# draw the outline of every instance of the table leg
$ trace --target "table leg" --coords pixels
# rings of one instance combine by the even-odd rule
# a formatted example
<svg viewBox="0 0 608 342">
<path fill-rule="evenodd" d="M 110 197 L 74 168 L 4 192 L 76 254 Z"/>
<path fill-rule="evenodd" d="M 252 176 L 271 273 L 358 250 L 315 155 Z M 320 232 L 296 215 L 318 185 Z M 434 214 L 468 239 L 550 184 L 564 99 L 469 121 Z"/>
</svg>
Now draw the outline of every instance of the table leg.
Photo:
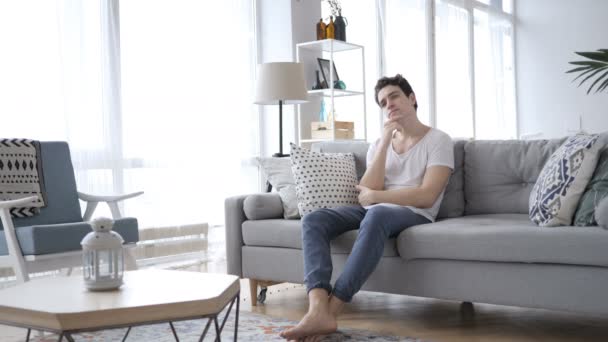
<svg viewBox="0 0 608 342">
<path fill-rule="evenodd" d="M 201 336 L 199 340 L 199 342 L 202 342 L 210 326 L 211 320 L 211 318 L 209 318 L 207 323 Z"/>
<path fill-rule="evenodd" d="M 128 328 L 122 340 L 122 342 L 125 342 L 130 332 L 131 328 L 132 327 L 128 327 Z"/>
<path fill-rule="evenodd" d="M 31 331 L 32 330 L 28 328 L 27 330 L 26 341 L 27 342 L 29 342 Z"/>
<path fill-rule="evenodd" d="M 236 300 L 237 301 L 236 304 L 235 328 L 234 335 L 234 342 L 237 342 L 238 326 L 239 313 L 240 305 L 240 294 L 238 294 Z"/>
<path fill-rule="evenodd" d="M 221 342 L 221 335 L 217 318 L 217 316 L 213 317 L 213 318 L 215 326 L 216 333 L 216 337 L 215 341 L 220 342 Z"/>
<path fill-rule="evenodd" d="M 230 313 L 235 302 L 236 298 L 232 300 L 227 310 L 220 326 L 220 331 L 223 331 L 224 326 Z"/>
<path fill-rule="evenodd" d="M 169 322 L 171 329 L 176 341 L 179 342 L 179 339 L 175 329 L 172 323 L 173 322 Z"/>
</svg>

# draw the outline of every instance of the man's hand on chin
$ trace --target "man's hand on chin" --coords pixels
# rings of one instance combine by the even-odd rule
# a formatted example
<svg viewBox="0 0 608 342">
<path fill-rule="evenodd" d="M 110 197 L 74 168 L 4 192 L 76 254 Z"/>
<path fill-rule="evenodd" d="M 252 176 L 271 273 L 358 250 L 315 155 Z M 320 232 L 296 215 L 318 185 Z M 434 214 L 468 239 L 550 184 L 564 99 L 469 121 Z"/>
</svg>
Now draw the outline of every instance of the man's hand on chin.
<svg viewBox="0 0 608 342">
<path fill-rule="evenodd" d="M 358 198 L 359 202 L 362 206 L 365 206 L 370 205 L 376 203 L 374 196 L 375 195 L 375 191 L 370 189 L 370 188 L 360 185 L 356 185 L 356 188 L 359 192 Z"/>
</svg>

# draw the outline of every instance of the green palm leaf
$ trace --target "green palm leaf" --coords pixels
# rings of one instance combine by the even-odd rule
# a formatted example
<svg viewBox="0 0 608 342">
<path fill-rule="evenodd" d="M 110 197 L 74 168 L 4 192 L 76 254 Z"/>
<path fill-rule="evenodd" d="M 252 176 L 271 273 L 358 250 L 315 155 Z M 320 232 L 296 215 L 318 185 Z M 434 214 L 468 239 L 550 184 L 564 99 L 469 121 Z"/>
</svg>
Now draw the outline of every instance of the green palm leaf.
<svg viewBox="0 0 608 342">
<path fill-rule="evenodd" d="M 591 88 L 590 86 L 588 91 L 587 89 L 587 94 L 589 94 L 595 85 L 605 77 L 608 76 L 608 71 L 606 71 L 603 75 L 597 78 L 591 85 Z M 597 93 L 598 89 L 596 88 L 595 92 Z M 601 84 L 600 85 L 601 87 Z"/>
<path fill-rule="evenodd" d="M 608 87 L 608 71 L 605 72 L 598 76 L 597 75 L 608 68 L 608 49 L 600 49 L 593 52 L 574 52 L 578 55 L 587 58 L 587 60 L 579 61 L 573 61 L 568 63 L 578 67 L 576 67 L 565 72 L 568 73 L 580 73 L 573 81 L 573 82 L 582 77 L 587 76 L 579 82 L 579 87 L 588 80 L 591 82 L 592 77 L 597 77 L 588 89 L 587 94 L 591 92 L 596 85 L 598 85 L 595 92 L 602 91 Z"/>
</svg>

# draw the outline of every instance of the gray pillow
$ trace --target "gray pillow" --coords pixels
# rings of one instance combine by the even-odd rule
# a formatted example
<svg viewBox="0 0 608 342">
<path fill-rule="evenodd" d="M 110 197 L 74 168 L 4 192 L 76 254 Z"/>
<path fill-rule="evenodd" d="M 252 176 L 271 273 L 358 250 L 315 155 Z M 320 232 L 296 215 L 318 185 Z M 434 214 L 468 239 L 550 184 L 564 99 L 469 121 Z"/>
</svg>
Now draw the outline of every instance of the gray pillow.
<svg viewBox="0 0 608 342">
<path fill-rule="evenodd" d="M 243 201 L 243 210 L 246 217 L 250 220 L 275 219 L 282 217 L 284 212 L 281 199 L 278 193 L 260 193 L 258 194 L 251 194 Z"/>
<path fill-rule="evenodd" d="M 263 174 L 266 179 L 279 194 L 283 207 L 283 217 L 287 219 L 300 219 L 296 194 L 294 177 L 291 168 L 291 163 L 290 158 L 258 157 L 257 160 Z"/>
</svg>

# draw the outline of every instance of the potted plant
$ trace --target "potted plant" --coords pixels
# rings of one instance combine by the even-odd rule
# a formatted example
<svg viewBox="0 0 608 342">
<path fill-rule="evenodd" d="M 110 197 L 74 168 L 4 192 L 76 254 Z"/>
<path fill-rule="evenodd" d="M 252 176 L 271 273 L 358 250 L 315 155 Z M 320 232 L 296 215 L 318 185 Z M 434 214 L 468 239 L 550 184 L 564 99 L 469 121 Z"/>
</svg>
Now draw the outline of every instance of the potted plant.
<svg viewBox="0 0 608 342">
<path fill-rule="evenodd" d="M 594 52 L 574 52 L 578 55 L 587 58 L 587 60 L 579 61 L 573 61 L 568 63 L 578 66 L 566 72 L 569 73 L 574 73 L 581 72 L 573 81 L 573 82 L 582 77 L 585 76 L 578 85 L 579 87 L 588 80 L 592 79 L 594 76 L 599 75 L 593 82 L 587 91 L 587 95 L 595 88 L 595 93 L 602 91 L 608 88 L 608 49 L 600 49 Z"/>
</svg>

